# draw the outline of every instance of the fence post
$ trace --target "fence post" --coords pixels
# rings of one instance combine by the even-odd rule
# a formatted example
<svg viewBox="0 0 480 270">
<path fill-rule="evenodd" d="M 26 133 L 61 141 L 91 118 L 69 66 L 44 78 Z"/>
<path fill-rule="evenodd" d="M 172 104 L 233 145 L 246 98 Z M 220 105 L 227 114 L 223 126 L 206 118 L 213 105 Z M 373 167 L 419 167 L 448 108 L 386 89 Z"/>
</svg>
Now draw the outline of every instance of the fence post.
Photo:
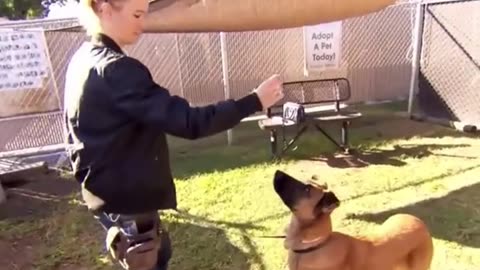
<svg viewBox="0 0 480 270">
<path fill-rule="evenodd" d="M 224 83 L 224 93 L 225 99 L 229 99 L 231 97 L 230 92 L 230 86 L 228 70 L 228 59 L 226 43 L 226 33 L 224 32 L 220 32 L 221 53 L 222 61 L 223 85 Z M 233 131 L 234 130 L 230 129 L 227 132 L 227 137 L 229 147 L 232 144 L 233 140 Z"/>
<path fill-rule="evenodd" d="M 182 71 L 180 66 L 181 60 L 180 47 L 179 42 L 178 35 L 179 34 L 175 33 L 175 47 L 177 54 L 177 60 L 179 68 L 178 67 L 178 72 L 180 87 L 180 93 L 183 99 L 184 97 L 185 99 L 185 94 L 183 80 Z"/>
<path fill-rule="evenodd" d="M 41 29 L 37 30 L 42 32 L 42 41 L 44 45 L 46 50 L 45 51 L 47 58 L 48 64 L 48 68 L 49 66 L 52 77 L 52 82 L 54 89 L 55 94 L 57 98 L 59 109 L 61 111 L 63 110 L 62 103 L 62 99 L 64 98 L 59 95 L 59 92 L 55 70 L 53 66 L 50 54 L 50 49 L 45 32 L 47 32 L 45 30 L 40 28 Z"/>
<path fill-rule="evenodd" d="M 6 203 L 6 194 L 2 186 L 1 180 L 0 182 L 0 205 L 4 203 L 5 201 Z"/>
<path fill-rule="evenodd" d="M 410 118 L 413 112 L 413 104 L 416 86 L 418 86 L 418 77 L 420 70 L 421 53 L 422 43 L 423 29 L 424 11 L 424 7 L 422 3 L 418 1 L 416 8 L 416 15 L 414 27 L 414 32 L 412 33 L 413 37 L 412 41 L 413 45 L 412 66 L 412 70 L 410 82 L 409 96 L 408 109 L 408 114 Z"/>
</svg>

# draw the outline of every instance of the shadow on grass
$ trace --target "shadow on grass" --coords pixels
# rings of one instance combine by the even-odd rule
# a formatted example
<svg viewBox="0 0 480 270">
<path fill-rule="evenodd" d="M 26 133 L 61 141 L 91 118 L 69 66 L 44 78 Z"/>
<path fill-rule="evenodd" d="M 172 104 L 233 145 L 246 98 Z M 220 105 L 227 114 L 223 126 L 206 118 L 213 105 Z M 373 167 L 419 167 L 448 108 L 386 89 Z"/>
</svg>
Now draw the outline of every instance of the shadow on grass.
<svg viewBox="0 0 480 270">
<path fill-rule="evenodd" d="M 171 270 L 180 269 L 184 270 L 193 269 L 230 269 L 239 270 L 250 269 L 255 264 L 256 269 L 266 269 L 261 257 L 256 250 L 254 243 L 246 234 L 246 230 L 251 229 L 257 229 L 262 228 L 251 223 L 237 223 L 217 221 L 212 221 L 205 218 L 192 215 L 185 212 L 179 212 L 174 222 L 168 221 L 163 221 L 171 237 L 173 249 L 173 256 L 170 265 Z M 229 241 L 224 229 L 225 226 L 231 229 L 236 229 L 241 235 L 242 244 L 247 248 L 247 252 L 243 251 Z"/>
<path fill-rule="evenodd" d="M 390 114 L 381 108 L 374 112 L 368 112 L 359 120 L 352 122 L 349 141 L 353 149 L 358 149 L 356 154 L 348 158 L 336 157 L 337 148 L 321 134 L 313 129 L 306 132 L 283 156 L 281 160 L 285 162 L 301 160 L 318 160 L 336 168 L 363 167 L 373 164 L 382 164 L 402 167 L 405 163 L 399 157 L 419 157 L 433 155 L 432 151 L 436 149 L 462 147 L 467 145 L 419 145 L 399 147 L 392 150 L 375 150 L 375 145 L 387 143 L 399 139 L 406 139 L 418 136 L 424 137 L 461 136 L 461 134 L 425 123 L 420 123 Z M 227 147 L 226 133 L 192 142 L 187 142 L 170 137 L 172 148 L 172 164 L 174 176 L 179 180 L 187 179 L 193 175 L 235 169 L 247 166 L 273 164 L 268 133 L 259 129 L 256 123 L 243 123 L 234 129 L 234 144 Z M 323 127 L 339 142 L 341 131 L 339 123 L 330 123 Z M 292 139 L 297 129 L 290 128 L 286 130 L 286 139 Z M 278 132 L 280 148 L 283 131 Z"/>
<path fill-rule="evenodd" d="M 407 213 L 412 214 L 422 219 L 427 225 L 431 231 L 433 237 L 444 240 L 475 248 L 480 248 L 480 182 L 471 186 L 467 186 L 454 191 L 443 197 L 431 199 L 396 209 L 388 211 L 373 214 L 351 215 L 346 218 L 357 219 L 379 224 L 383 222 L 390 216 L 397 213 Z"/>
<path fill-rule="evenodd" d="M 9 216 L 0 222 L 0 249 L 9 256 L 0 256 L 0 265 L 25 265 L 29 269 L 45 270 L 50 269 L 102 269 L 118 270 L 123 269 L 107 260 L 103 260 L 107 255 L 104 246 L 105 232 L 100 224 L 84 206 L 68 203 L 68 199 L 63 198 L 59 201 L 51 202 L 52 206 L 46 212 L 43 205 L 34 204 L 27 207 L 35 207 L 34 211 L 28 216 Z M 163 222 L 169 232 L 172 241 L 173 253 L 169 269 L 187 270 L 192 269 L 210 269 L 214 270 L 227 269 L 239 270 L 250 269 L 255 265 L 255 269 L 266 270 L 261 257 L 256 250 L 254 243 L 245 232 L 249 230 L 255 230 L 264 228 L 256 225 L 229 222 L 211 221 L 206 218 L 180 213 L 172 219 L 163 218 Z M 225 229 L 243 234 L 240 239 L 241 249 L 230 241 Z M 15 242 L 17 246 L 7 247 L 2 246 L 2 239 Z M 37 211 L 43 211 L 39 217 Z M 81 246 L 77 245 L 80 238 Z M 78 194 L 73 196 L 80 199 Z"/>
<path fill-rule="evenodd" d="M 46 174 L 40 173 L 30 174 L 4 185 L 7 195 L 7 200 L 4 204 L 0 205 L 0 221 L 5 219 L 29 217 L 32 214 L 39 218 L 45 215 L 49 215 L 54 207 L 66 197 L 75 192 L 79 191 L 79 184 L 72 179 L 66 179 L 60 176 L 57 172 L 52 171 Z"/>
<path fill-rule="evenodd" d="M 316 158 L 312 158 L 309 160 L 326 162 L 330 167 L 339 168 L 350 168 L 354 167 L 359 168 L 366 167 L 370 165 L 378 165 L 403 166 L 408 164 L 401 159 L 410 158 L 425 158 L 431 156 L 444 156 L 453 158 L 472 159 L 478 159 L 476 157 L 456 155 L 438 154 L 431 151 L 435 150 L 466 147 L 471 146 L 466 144 L 452 144 L 448 145 L 442 144 L 426 144 L 424 145 L 394 145 L 393 150 L 373 149 L 367 149 L 356 151 L 351 155 L 347 156 L 343 155 L 337 155 L 330 153 L 322 155 Z"/>
<path fill-rule="evenodd" d="M 242 270 L 251 268 L 250 261 L 250 256 L 235 246 L 230 243 L 223 230 L 216 228 L 208 228 L 186 223 L 167 223 L 166 226 L 168 228 L 172 242 L 173 252 L 173 256 L 171 260 L 169 269 L 175 270 L 176 269 L 180 270 L 209 269 L 215 270 L 216 269 L 233 269 Z"/>
<path fill-rule="evenodd" d="M 204 148 L 204 144 L 198 148 L 194 143 L 188 148 L 183 147 L 172 150 L 172 167 L 174 176 L 179 180 L 186 179 L 197 174 L 208 173 L 223 171 L 254 165 L 262 165 L 275 164 L 276 162 L 272 157 L 268 134 L 266 132 L 258 133 L 254 135 L 247 135 L 237 141 L 232 146 L 213 144 Z M 281 161 L 286 162 L 309 159 L 317 157 L 323 153 L 336 153 L 338 150 L 335 146 L 317 131 L 312 130 L 306 132 L 282 157 Z M 365 141 L 372 142 L 377 142 L 385 140 L 385 137 L 374 135 L 376 132 L 375 128 L 365 129 L 352 128 L 351 137 L 352 144 L 356 145 Z M 334 136 L 338 140 L 339 126 L 330 126 L 325 129 Z M 295 135 L 294 130 L 290 129 L 285 133 L 287 140 L 292 138 Z M 279 134 L 279 148 L 282 144 L 282 134 Z"/>
<path fill-rule="evenodd" d="M 458 138 L 480 138 L 480 131 L 474 132 L 463 132 L 456 130 L 455 129 L 442 126 L 435 124 L 431 124 L 434 126 L 443 128 L 443 132 L 441 133 L 437 133 L 429 134 L 424 137 L 429 138 L 443 138 L 447 137 Z"/>
</svg>

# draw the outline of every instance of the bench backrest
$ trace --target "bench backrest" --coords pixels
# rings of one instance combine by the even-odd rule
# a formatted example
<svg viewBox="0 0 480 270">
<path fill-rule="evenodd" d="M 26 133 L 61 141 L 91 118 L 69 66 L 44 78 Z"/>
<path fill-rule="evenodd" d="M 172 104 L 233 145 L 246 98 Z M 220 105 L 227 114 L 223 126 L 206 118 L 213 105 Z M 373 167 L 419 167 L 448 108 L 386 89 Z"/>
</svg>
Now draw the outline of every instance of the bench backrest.
<svg viewBox="0 0 480 270">
<path fill-rule="evenodd" d="M 287 82 L 283 84 L 285 97 L 267 111 L 268 118 L 275 114 L 281 114 L 282 105 L 288 102 L 292 102 L 304 105 L 308 105 L 329 103 L 333 103 L 338 111 L 340 108 L 340 103 L 344 102 L 350 99 L 351 95 L 350 84 L 347 78 L 330 78 L 332 79 L 311 80 Z"/>
</svg>

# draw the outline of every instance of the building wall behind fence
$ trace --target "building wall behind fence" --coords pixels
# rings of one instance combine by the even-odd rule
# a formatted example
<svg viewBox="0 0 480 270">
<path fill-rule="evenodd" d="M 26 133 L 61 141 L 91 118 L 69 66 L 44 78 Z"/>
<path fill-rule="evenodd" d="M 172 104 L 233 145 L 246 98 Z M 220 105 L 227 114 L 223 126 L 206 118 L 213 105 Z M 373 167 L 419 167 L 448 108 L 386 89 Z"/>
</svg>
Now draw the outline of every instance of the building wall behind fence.
<svg viewBox="0 0 480 270">
<path fill-rule="evenodd" d="M 145 34 L 137 44 L 127 49 L 130 55 L 139 59 L 149 67 L 155 80 L 173 94 L 185 97 L 194 105 L 203 105 L 225 99 L 227 97 L 238 98 L 247 94 L 263 80 L 274 73 L 281 73 L 286 81 L 305 79 L 304 72 L 303 28 L 281 30 L 237 33 L 225 33 L 225 45 L 224 56 L 228 63 L 226 71 L 230 92 L 225 94 L 221 41 L 220 33 L 150 34 Z M 415 8 L 410 5 L 400 5 L 366 16 L 345 20 L 343 24 L 342 57 L 341 68 L 310 75 L 307 79 L 343 76 L 350 80 L 352 88 L 352 102 L 382 101 L 407 96 L 411 69 L 411 38 Z M 63 109 L 63 92 L 67 65 L 72 55 L 85 39 L 84 33 L 61 31 L 45 32 L 58 92 L 53 88 L 49 90 L 52 95 L 57 95 Z M 42 134 L 41 129 L 46 127 L 32 128 L 35 118 L 27 123 L 19 123 L 6 139 L 0 134 L 0 152 L 15 150 L 27 147 L 38 147 L 47 144 L 62 143 L 61 113 L 57 113 L 54 120 L 56 124 L 49 130 L 48 140 L 37 140 L 37 143 L 28 143 L 7 146 L 12 136 L 32 142 L 32 136 L 19 136 L 28 129 L 29 134 Z M 4 119 L 0 126 L 9 121 Z"/>
</svg>

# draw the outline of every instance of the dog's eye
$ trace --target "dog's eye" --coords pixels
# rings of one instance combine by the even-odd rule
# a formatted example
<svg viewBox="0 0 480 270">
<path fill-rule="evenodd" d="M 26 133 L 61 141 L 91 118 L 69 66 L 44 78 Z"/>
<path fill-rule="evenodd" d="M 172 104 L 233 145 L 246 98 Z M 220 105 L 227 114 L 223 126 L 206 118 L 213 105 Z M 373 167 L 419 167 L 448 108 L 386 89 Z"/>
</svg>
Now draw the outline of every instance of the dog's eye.
<svg viewBox="0 0 480 270">
<path fill-rule="evenodd" d="M 311 185 L 310 187 L 309 185 L 305 187 L 305 192 L 309 194 L 310 194 L 311 189 Z"/>
</svg>

